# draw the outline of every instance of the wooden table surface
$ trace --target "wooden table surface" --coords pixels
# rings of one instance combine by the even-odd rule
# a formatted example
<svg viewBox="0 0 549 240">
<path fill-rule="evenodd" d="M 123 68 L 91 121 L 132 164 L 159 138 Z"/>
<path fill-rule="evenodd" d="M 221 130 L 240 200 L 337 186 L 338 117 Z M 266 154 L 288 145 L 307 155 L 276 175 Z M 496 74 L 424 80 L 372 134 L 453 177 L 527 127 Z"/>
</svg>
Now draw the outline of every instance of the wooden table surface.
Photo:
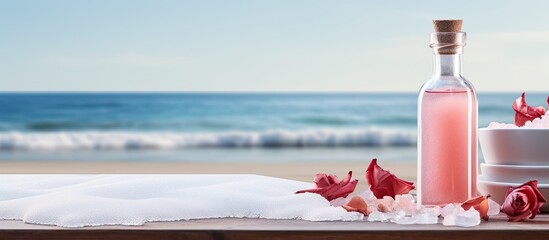
<svg viewBox="0 0 549 240">
<path fill-rule="evenodd" d="M 27 224 L 20 221 L 0 221 L 0 239 L 105 239 L 115 239 L 119 240 L 132 239 L 227 239 L 365 239 L 369 240 L 386 239 L 462 239 L 472 240 L 479 239 L 485 240 L 490 239 L 549 239 L 549 215 L 539 215 L 535 220 L 515 223 L 507 222 L 505 216 L 501 215 L 491 218 L 489 222 L 484 222 L 480 225 L 472 228 L 446 227 L 440 224 L 434 225 L 398 225 L 390 223 L 376 223 L 364 221 L 356 222 L 314 222 L 291 220 L 241 219 L 211 219 L 171 222 L 162 222 L 148 223 L 143 226 L 110 226 L 75 228 L 65 228 L 50 226 Z"/>
</svg>

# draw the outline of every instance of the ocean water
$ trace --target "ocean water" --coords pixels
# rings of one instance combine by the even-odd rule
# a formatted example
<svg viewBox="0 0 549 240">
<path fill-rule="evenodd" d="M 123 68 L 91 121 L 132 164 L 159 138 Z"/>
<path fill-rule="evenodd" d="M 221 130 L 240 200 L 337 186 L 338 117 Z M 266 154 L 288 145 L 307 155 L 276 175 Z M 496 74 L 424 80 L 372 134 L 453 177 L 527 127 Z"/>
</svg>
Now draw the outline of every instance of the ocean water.
<svg viewBox="0 0 549 240">
<path fill-rule="evenodd" d="M 375 157 L 403 160 L 415 160 L 417 100 L 416 93 L 226 93 L 1 93 L 0 98 L 0 160 L 122 160 L 145 161 L 154 160 L 187 161 L 353 161 Z M 479 126 L 484 127 L 493 121 L 512 123 L 514 115 L 511 105 L 521 93 L 479 93 Z M 547 93 L 527 93 L 528 104 L 546 106 Z"/>
</svg>

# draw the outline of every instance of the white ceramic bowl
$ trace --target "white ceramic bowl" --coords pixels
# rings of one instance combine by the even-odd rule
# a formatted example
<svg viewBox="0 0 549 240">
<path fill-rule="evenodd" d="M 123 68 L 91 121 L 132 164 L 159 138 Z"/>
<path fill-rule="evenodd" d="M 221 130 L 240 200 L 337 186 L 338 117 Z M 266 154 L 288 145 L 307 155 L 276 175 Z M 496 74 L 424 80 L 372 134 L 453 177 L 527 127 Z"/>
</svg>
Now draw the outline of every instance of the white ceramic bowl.
<svg viewBox="0 0 549 240">
<path fill-rule="evenodd" d="M 508 165 L 497 165 L 481 163 L 480 166 L 482 174 L 485 180 L 499 182 L 514 182 L 519 183 L 526 182 L 532 180 L 538 180 L 538 183 L 543 184 L 549 184 L 549 166 L 530 166 Z"/>
<path fill-rule="evenodd" d="M 497 182 L 484 180 L 483 176 L 479 175 L 478 178 L 477 185 L 479 192 L 483 195 L 490 194 L 492 199 L 498 203 L 502 204 L 505 198 L 505 193 L 509 187 L 517 187 L 523 183 L 515 183 Z M 549 199 L 549 184 L 538 184 L 538 189 L 546 199 Z M 547 203 L 541 207 L 541 212 L 549 212 L 549 205 Z"/>
<path fill-rule="evenodd" d="M 481 147 L 485 162 L 489 164 L 506 165 L 528 165 L 549 166 L 549 129 L 495 129 L 481 128 L 478 132 Z"/>
</svg>

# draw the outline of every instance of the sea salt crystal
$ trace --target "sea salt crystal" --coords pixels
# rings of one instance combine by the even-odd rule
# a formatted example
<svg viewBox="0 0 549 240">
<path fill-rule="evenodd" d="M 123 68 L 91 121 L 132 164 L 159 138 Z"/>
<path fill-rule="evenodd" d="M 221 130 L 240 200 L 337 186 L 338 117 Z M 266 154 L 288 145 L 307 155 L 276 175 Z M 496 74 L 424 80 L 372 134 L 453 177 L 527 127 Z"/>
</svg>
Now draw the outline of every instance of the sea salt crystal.
<svg viewBox="0 0 549 240">
<path fill-rule="evenodd" d="M 427 212 L 425 213 L 417 213 L 413 215 L 409 216 L 405 216 L 400 218 L 395 219 L 394 223 L 399 224 L 406 224 L 404 225 L 411 224 L 437 224 L 438 222 L 438 215 L 436 215 L 432 213 Z"/>
<path fill-rule="evenodd" d="M 441 209 L 440 208 L 440 213 L 442 217 L 446 217 L 450 215 L 457 214 L 459 209 L 458 210 L 458 206 L 454 204 L 448 204 Z"/>
<path fill-rule="evenodd" d="M 525 128 L 529 128 L 527 129 L 533 128 L 537 129 L 542 128 L 549 128 L 549 113 L 546 113 L 546 114 L 540 117 L 541 118 L 536 118 L 531 121 L 526 121 L 523 127 L 519 127 L 513 124 L 509 124 L 496 122 L 491 122 L 488 127 L 488 128 L 493 129 L 508 129 Z"/>
<path fill-rule="evenodd" d="M 386 218 L 391 222 L 395 222 L 396 220 L 406 216 L 406 213 L 403 211 L 395 211 L 393 212 L 385 213 Z"/>
<path fill-rule="evenodd" d="M 388 221 L 388 220 L 384 213 L 378 211 L 374 211 L 370 213 L 367 220 L 370 222 L 384 222 Z"/>
<path fill-rule="evenodd" d="M 481 220 L 479 212 L 474 209 L 475 208 L 470 208 L 470 209 L 462 213 L 458 214 L 455 218 L 455 224 L 456 226 L 465 227 L 471 227 L 479 225 Z"/>
<path fill-rule="evenodd" d="M 405 194 L 403 195 L 396 195 L 394 199 L 387 196 L 381 199 L 377 199 L 378 208 L 385 211 L 385 213 L 374 209 L 368 218 L 368 221 L 373 221 L 392 222 L 398 224 L 437 224 L 440 213 L 440 207 L 430 208 L 418 208 L 414 196 L 409 194 Z"/>
<path fill-rule="evenodd" d="M 344 198 L 342 197 L 334 199 L 330 201 L 330 205 L 336 207 L 340 207 L 348 203 L 352 197 L 350 194 L 349 196 L 348 196 Z"/>
<path fill-rule="evenodd" d="M 495 122 L 491 122 L 488 127 L 490 129 L 509 129 L 520 128 L 513 124 L 510 124 Z"/>
<path fill-rule="evenodd" d="M 362 213 L 354 212 L 348 212 L 344 209 L 340 207 L 337 208 L 333 207 L 326 208 L 318 209 L 315 211 L 311 211 L 306 213 L 302 218 L 300 217 L 297 219 L 302 219 L 310 221 L 354 221 L 363 220 L 364 216 Z M 282 218 L 273 218 L 276 219 L 285 219 L 281 217 Z M 263 218 L 261 215 L 259 218 Z M 282 212 L 288 212 L 287 211 Z"/>
<path fill-rule="evenodd" d="M 435 206 L 435 207 L 428 208 L 426 207 L 419 210 L 420 213 L 427 213 L 438 217 L 439 216 L 441 215 L 441 208 L 439 206 Z"/>
<path fill-rule="evenodd" d="M 437 224 L 438 222 L 438 215 L 435 215 L 431 213 L 425 212 L 427 213 L 418 213 L 412 216 L 412 217 L 416 219 L 416 223 L 419 224 Z"/>
<path fill-rule="evenodd" d="M 473 227 L 480 224 L 480 215 L 478 211 L 473 208 L 468 209 L 470 210 L 465 211 L 461 206 L 453 204 L 449 204 L 441 209 L 441 214 L 444 218 L 443 221 L 443 225 L 448 226 Z"/>
<path fill-rule="evenodd" d="M 396 225 L 397 224 L 404 225 L 416 224 L 418 219 L 410 216 L 406 216 L 395 220 Z"/>
<path fill-rule="evenodd" d="M 391 197 L 389 196 L 385 196 L 381 199 L 377 199 L 377 207 L 379 210 L 380 211 L 385 212 L 389 212 L 394 211 L 395 204 L 395 200 Z"/>
<path fill-rule="evenodd" d="M 549 128 L 549 115 L 545 114 L 547 115 L 544 115 L 540 118 L 533 119 L 532 121 L 527 121 L 524 126 L 524 128 Z"/>
<path fill-rule="evenodd" d="M 500 211 L 501 206 L 496 202 L 494 201 L 490 198 L 488 198 L 488 216 L 494 216 L 499 214 L 501 210 Z"/>
<path fill-rule="evenodd" d="M 379 211 L 378 210 L 377 202 L 375 201 L 370 201 L 372 202 L 365 201 L 367 202 L 368 212 L 370 213 L 375 211 Z"/>
<path fill-rule="evenodd" d="M 370 200 L 376 200 L 376 198 L 372 191 L 369 189 L 366 190 L 361 192 L 357 194 L 357 195 L 361 197 L 365 200 L 367 201 Z"/>
<path fill-rule="evenodd" d="M 407 215 L 411 215 L 418 210 L 417 203 L 416 205 L 415 200 L 413 196 L 409 194 L 404 194 L 406 195 L 399 195 L 395 196 L 394 206 L 393 206 L 395 210 L 400 210 L 404 211 Z"/>
<path fill-rule="evenodd" d="M 454 226 L 456 225 L 455 222 L 456 215 L 452 214 L 450 215 L 448 215 L 443 218 L 442 224 L 445 226 Z"/>
</svg>

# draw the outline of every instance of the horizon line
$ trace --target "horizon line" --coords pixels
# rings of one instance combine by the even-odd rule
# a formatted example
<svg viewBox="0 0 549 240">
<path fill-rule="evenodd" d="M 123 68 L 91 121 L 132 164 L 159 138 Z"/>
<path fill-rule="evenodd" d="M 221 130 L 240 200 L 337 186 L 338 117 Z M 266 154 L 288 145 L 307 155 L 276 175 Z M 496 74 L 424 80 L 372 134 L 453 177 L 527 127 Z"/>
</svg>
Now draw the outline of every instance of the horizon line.
<svg viewBox="0 0 549 240">
<path fill-rule="evenodd" d="M 388 91 L 314 91 L 316 90 L 306 91 L 299 90 L 279 91 L 276 90 L 272 91 L 257 90 L 253 91 L 248 90 L 238 91 L 195 91 L 147 91 L 125 90 L 52 90 L 40 90 L 38 91 L 34 90 L 24 91 L 0 90 L 0 94 L 96 94 L 100 93 L 115 94 L 378 94 L 419 93 L 419 91 L 404 91 L 400 90 Z M 477 91 L 477 93 L 519 93 L 523 92 L 536 94 L 537 93 L 549 93 L 549 91 L 507 91 Z"/>
</svg>

